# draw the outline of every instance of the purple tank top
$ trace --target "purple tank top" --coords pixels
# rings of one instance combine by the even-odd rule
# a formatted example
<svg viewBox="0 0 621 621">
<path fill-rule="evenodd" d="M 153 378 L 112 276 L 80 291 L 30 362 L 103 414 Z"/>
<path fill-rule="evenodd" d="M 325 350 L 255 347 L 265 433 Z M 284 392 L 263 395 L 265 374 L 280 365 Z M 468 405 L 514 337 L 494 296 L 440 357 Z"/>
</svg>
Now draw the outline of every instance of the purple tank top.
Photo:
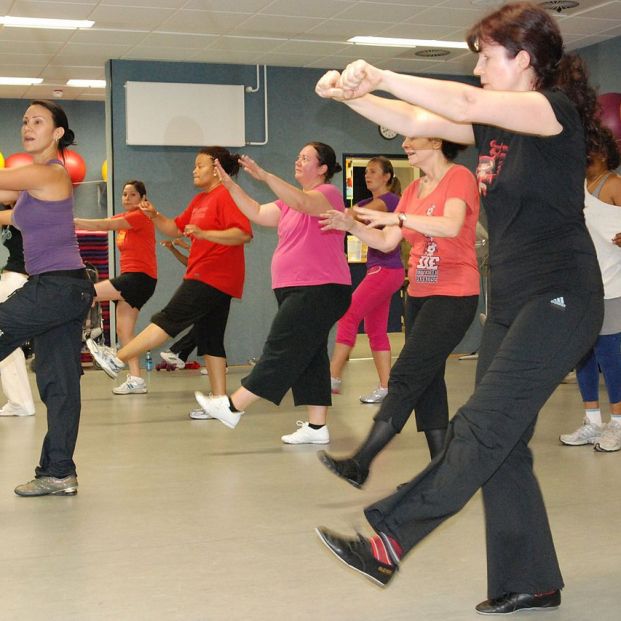
<svg viewBox="0 0 621 621">
<path fill-rule="evenodd" d="M 31 275 L 58 270 L 72 270 L 84 267 L 79 251 L 73 219 L 73 195 L 65 199 L 57 201 L 46 201 L 35 198 L 25 191 L 21 191 L 13 211 L 13 224 L 22 232 L 26 272 Z M 56 159 L 47 163 L 60 163 Z"/>
<path fill-rule="evenodd" d="M 379 266 L 387 268 L 403 268 L 399 244 L 395 249 L 387 253 L 371 248 L 368 249 L 367 258 L 367 268 Z M 394 212 L 400 199 L 399 195 L 392 193 L 387 193 L 378 197 L 386 204 L 387 212 Z M 372 201 L 372 197 L 358 202 L 357 205 L 363 207 Z"/>
</svg>

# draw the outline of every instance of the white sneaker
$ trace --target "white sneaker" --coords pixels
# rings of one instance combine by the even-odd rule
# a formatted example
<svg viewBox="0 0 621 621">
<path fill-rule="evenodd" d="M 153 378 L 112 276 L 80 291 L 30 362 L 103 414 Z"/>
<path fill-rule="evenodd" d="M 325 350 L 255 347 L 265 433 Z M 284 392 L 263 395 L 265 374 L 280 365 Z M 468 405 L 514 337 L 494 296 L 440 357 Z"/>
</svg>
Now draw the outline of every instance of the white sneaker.
<svg viewBox="0 0 621 621">
<path fill-rule="evenodd" d="M 166 351 L 164 352 L 160 352 L 160 356 L 166 363 L 176 367 L 176 369 L 183 369 L 185 366 L 185 362 L 178 356 L 174 353 L 170 351 Z"/>
<path fill-rule="evenodd" d="M 203 375 L 207 376 L 209 375 L 208 370 L 206 367 L 202 367 L 200 370 L 200 374 Z"/>
<path fill-rule="evenodd" d="M 228 395 L 211 397 L 205 395 L 199 391 L 194 392 L 197 401 L 206 414 L 221 421 L 223 424 L 232 429 L 236 427 L 240 419 L 243 412 L 231 412 Z"/>
<path fill-rule="evenodd" d="M 596 451 L 603 452 L 613 452 L 621 450 L 621 425 L 615 421 L 612 421 L 605 425 L 598 441 L 596 442 L 594 447 Z"/>
<path fill-rule="evenodd" d="M 571 446 L 579 446 L 589 444 L 595 444 L 600 441 L 600 437 L 604 429 L 604 425 L 598 425 L 591 423 L 585 418 L 583 425 L 573 432 L 569 434 L 562 434 L 559 438 L 563 444 Z"/>
<path fill-rule="evenodd" d="M 117 387 L 113 388 L 112 392 L 117 395 L 138 394 L 144 394 L 148 392 L 145 381 L 142 377 L 132 376 L 128 374 L 126 381 Z"/>
<path fill-rule="evenodd" d="M 360 402 L 368 404 L 381 404 L 388 393 L 388 388 L 378 387 L 370 393 L 366 395 L 360 396 Z"/>
<path fill-rule="evenodd" d="M 328 444 L 330 440 L 328 429 L 326 425 L 325 425 L 319 429 L 313 429 L 308 422 L 301 421 L 297 421 L 298 430 L 291 434 L 281 436 L 282 442 L 288 444 Z"/>
<path fill-rule="evenodd" d="M 199 407 L 194 409 L 189 412 L 189 418 L 196 420 L 208 420 L 215 418 L 206 412 L 206 411 Z"/>
<path fill-rule="evenodd" d="M 19 406 L 15 405 L 8 401 L 0 410 L 0 416 L 8 417 L 9 416 L 22 417 L 31 416 L 35 414 L 34 406 L 30 409 L 26 409 Z"/>
<path fill-rule="evenodd" d="M 342 379 L 332 377 L 330 378 L 331 382 L 331 393 L 334 394 L 339 394 L 341 393 L 342 383 Z"/>
<path fill-rule="evenodd" d="M 91 339 L 87 339 L 86 342 L 87 347 L 94 359 L 106 374 L 113 379 L 116 379 L 119 372 L 125 367 L 125 363 L 116 357 L 116 352 L 111 348 L 104 345 L 99 345 Z"/>
</svg>

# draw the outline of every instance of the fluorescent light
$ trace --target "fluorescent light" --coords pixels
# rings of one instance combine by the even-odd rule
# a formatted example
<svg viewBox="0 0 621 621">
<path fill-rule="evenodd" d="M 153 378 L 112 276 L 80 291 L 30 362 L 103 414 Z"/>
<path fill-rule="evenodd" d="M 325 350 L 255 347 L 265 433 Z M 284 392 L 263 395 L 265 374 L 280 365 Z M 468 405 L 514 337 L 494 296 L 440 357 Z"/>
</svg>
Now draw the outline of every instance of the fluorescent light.
<svg viewBox="0 0 621 621">
<path fill-rule="evenodd" d="M 95 88 L 106 88 L 106 80 L 73 79 L 69 79 L 66 83 L 66 85 L 72 87 Z"/>
<path fill-rule="evenodd" d="M 7 27 L 35 28 L 54 29 L 78 29 L 91 28 L 95 22 L 88 20 L 76 20 L 56 19 L 3 16 L 0 19 L 0 23 Z"/>
<path fill-rule="evenodd" d="M 32 85 L 39 84 L 43 82 L 43 78 L 15 77 L 0 77 L 0 85 Z"/>
<path fill-rule="evenodd" d="M 348 39 L 347 43 L 372 46 L 401 47 L 413 48 L 417 46 L 463 49 L 469 49 L 466 42 L 453 41 L 433 40 L 398 38 L 385 37 L 365 36 L 356 36 Z"/>
</svg>

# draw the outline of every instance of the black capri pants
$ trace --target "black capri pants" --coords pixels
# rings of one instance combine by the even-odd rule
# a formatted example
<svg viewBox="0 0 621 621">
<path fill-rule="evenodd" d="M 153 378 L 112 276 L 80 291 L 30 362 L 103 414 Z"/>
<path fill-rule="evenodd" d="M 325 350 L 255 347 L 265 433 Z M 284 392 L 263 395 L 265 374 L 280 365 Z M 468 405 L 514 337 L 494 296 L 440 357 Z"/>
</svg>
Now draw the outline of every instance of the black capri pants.
<svg viewBox="0 0 621 621">
<path fill-rule="evenodd" d="M 226 358 L 224 343 L 224 336 L 230 308 L 231 296 L 209 285 L 199 281 L 186 279 L 181 284 L 165 308 L 152 316 L 151 321 L 173 338 L 189 326 L 194 325 L 193 332 L 196 342 L 198 355 L 219 357 Z"/>
<path fill-rule="evenodd" d="M 351 285 L 326 284 L 313 286 L 287 287 L 274 290 L 278 305 L 278 310 L 273 322 L 260 359 L 249 375 L 242 379 L 241 384 L 253 394 L 279 405 L 288 390 L 292 389 L 295 406 L 306 405 L 331 406 L 331 396 L 329 360 L 327 350 L 328 338 L 331 328 L 346 311 L 351 303 Z"/>
</svg>

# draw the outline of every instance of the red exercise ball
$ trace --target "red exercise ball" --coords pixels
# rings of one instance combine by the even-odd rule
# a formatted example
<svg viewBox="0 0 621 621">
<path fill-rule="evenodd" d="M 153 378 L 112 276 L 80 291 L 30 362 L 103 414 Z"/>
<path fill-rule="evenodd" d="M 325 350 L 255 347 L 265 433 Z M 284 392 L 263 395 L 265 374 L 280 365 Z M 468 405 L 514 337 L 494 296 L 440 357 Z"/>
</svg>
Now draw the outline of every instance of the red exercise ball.
<svg viewBox="0 0 621 621">
<path fill-rule="evenodd" d="M 602 107 L 601 122 L 612 131 L 618 143 L 621 141 L 621 93 L 606 93 L 599 96 L 598 100 Z"/>
<path fill-rule="evenodd" d="M 66 169 L 70 176 L 71 180 L 74 185 L 81 183 L 84 179 L 86 174 L 86 165 L 84 159 L 76 152 L 65 148 L 64 155 L 64 164 Z M 63 158 L 58 157 L 62 162 Z"/>
<path fill-rule="evenodd" d="M 15 168 L 27 165 L 32 164 L 33 160 L 33 155 L 23 152 L 13 154 L 6 158 L 5 163 L 5 168 Z"/>
</svg>

